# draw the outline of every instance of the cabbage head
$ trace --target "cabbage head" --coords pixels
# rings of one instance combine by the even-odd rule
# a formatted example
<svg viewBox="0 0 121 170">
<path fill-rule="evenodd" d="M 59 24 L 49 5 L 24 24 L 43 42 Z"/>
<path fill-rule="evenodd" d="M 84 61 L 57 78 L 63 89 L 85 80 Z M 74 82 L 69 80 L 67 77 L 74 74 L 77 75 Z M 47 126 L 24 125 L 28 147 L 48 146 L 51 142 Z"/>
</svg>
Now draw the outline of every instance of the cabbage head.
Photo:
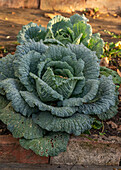
<svg viewBox="0 0 121 170">
<path fill-rule="evenodd" d="M 92 34 L 92 29 L 91 25 L 86 22 L 90 21 L 84 15 L 75 14 L 69 18 L 58 15 L 56 16 L 48 22 L 47 29 L 43 27 L 40 24 L 39 26 L 35 23 L 32 22 L 28 24 L 23 26 L 22 31 L 21 29 L 17 37 L 19 43 L 22 44 L 23 44 L 28 41 L 33 39 L 37 42 L 44 39 L 46 44 L 50 44 L 54 43 L 57 44 L 66 45 L 70 43 L 74 44 L 78 44 L 82 43 L 86 46 L 93 51 L 95 51 L 99 59 L 103 53 L 103 49 L 104 43 L 102 39 L 100 37 L 100 33 Z"/>
<path fill-rule="evenodd" d="M 9 130 L 15 138 L 19 138 L 19 142 L 24 148 L 33 150 L 37 154 L 41 156 L 53 156 L 57 155 L 61 152 L 65 151 L 69 138 L 69 134 L 79 135 L 85 131 L 91 129 L 91 128 L 96 116 L 103 120 L 111 118 L 115 115 L 117 110 L 115 104 L 116 99 L 115 88 L 111 76 L 107 77 L 103 76 L 99 78 L 99 71 L 100 69 L 98 59 L 95 52 L 92 51 L 82 44 L 78 45 L 73 44 L 69 44 L 65 47 L 58 45 L 45 45 L 42 40 L 38 43 L 33 40 L 29 42 L 18 46 L 14 55 L 9 54 L 4 58 L 0 59 L 0 120 L 4 122 Z"/>
</svg>

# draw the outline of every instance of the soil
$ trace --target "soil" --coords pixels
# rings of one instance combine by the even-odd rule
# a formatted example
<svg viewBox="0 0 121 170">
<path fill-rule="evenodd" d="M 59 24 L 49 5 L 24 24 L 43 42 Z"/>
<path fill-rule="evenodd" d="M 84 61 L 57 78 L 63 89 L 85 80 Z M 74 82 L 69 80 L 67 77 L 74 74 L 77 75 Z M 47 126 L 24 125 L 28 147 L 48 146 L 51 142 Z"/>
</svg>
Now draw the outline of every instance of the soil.
<svg viewBox="0 0 121 170">
<path fill-rule="evenodd" d="M 47 14 L 50 14 L 49 12 L 36 9 L 14 9 L 0 8 L 0 57 L 3 57 L 10 53 L 14 54 L 16 47 L 17 43 L 17 39 L 16 37 L 19 31 L 22 27 L 22 26 L 27 24 L 30 22 L 34 22 L 45 27 L 50 19 Z M 103 30 L 107 30 L 116 34 L 120 34 L 121 32 L 121 16 L 119 15 L 105 14 L 100 14 L 99 17 L 93 17 L 89 15 L 85 16 L 88 18 L 93 29 L 93 33 L 99 32 L 104 40 L 104 41 L 113 42 L 121 41 L 121 39 L 112 38 L 111 35 L 106 34 Z M 104 126 L 100 130 L 90 129 L 91 135 L 102 133 L 106 136 L 120 136 L 121 138 L 121 89 L 120 92 L 119 97 L 120 101 L 119 106 L 118 113 L 116 116 L 111 119 L 107 121 L 103 121 Z M 0 135 L 7 135 L 11 134 L 7 129 L 6 125 L 4 124 L 0 121 Z M 72 14 L 59 13 L 69 18 Z M 51 14 L 55 14 L 53 13 L 55 12 L 51 13 Z M 76 11 L 79 13 L 81 12 Z"/>
</svg>

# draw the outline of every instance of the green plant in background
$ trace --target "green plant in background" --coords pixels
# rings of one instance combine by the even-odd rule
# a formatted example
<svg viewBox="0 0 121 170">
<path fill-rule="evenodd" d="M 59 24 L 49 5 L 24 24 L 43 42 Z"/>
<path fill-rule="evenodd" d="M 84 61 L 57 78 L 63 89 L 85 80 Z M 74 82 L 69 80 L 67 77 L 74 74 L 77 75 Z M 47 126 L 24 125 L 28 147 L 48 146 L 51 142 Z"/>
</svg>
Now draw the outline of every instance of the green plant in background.
<svg viewBox="0 0 121 170">
<path fill-rule="evenodd" d="M 96 14 L 99 10 L 99 8 L 97 6 L 95 9 L 94 7 L 94 11 Z"/>
<path fill-rule="evenodd" d="M 101 40 L 100 35 L 99 33 L 95 34 L 92 34 L 92 29 L 91 25 L 87 24 L 88 20 L 84 15 L 75 14 L 69 18 L 64 17 L 59 15 L 50 20 L 47 26 L 47 29 L 46 29 L 40 25 L 40 26 L 32 22 L 27 25 L 23 26 L 22 31 L 21 29 L 17 37 L 20 44 L 24 44 L 24 43 L 29 41 L 29 40 L 33 39 L 37 42 L 41 40 L 41 39 L 46 41 L 44 42 L 47 44 L 55 43 L 58 43 L 62 45 L 66 45 L 70 43 L 74 44 L 78 44 L 82 43 L 86 46 L 93 51 L 96 51 L 97 56 L 100 58 L 100 57 L 103 53 L 103 49 L 104 43 L 102 39 Z"/>
<path fill-rule="evenodd" d="M 105 75 L 107 78 L 110 74 L 112 76 L 113 80 L 113 82 L 117 85 L 120 85 L 121 83 L 121 78 L 116 71 L 113 70 L 105 67 L 101 67 L 100 70 L 100 75 Z M 119 87 L 120 86 L 118 86 L 118 87 Z"/>
<path fill-rule="evenodd" d="M 111 42 L 111 43 L 106 42 L 104 48 L 104 55 L 103 53 L 102 58 L 104 57 L 108 57 L 109 63 L 111 65 L 116 66 L 117 69 L 121 70 L 121 41 L 120 41 L 116 43 Z"/>
<path fill-rule="evenodd" d="M 69 44 L 65 46 L 49 44 L 49 46 L 44 44 L 42 40 L 38 42 L 32 40 L 22 45 L 18 45 L 15 55 L 8 55 L 0 60 L 0 120 L 4 122 L 15 138 L 20 138 L 19 141 L 24 148 L 33 150 L 37 154 L 41 156 L 53 156 L 57 155 L 61 152 L 65 151 L 69 138 L 69 134 L 79 135 L 85 131 L 91 129 L 96 115 L 102 120 L 108 119 L 114 116 L 117 112 L 116 102 L 117 96 L 115 92 L 115 86 L 113 83 L 111 76 L 107 77 L 103 76 L 99 78 L 100 67 L 96 53 L 92 51 L 82 44 L 78 45 L 74 44 Z"/>
<path fill-rule="evenodd" d="M 112 38 L 118 38 L 116 39 L 121 38 L 121 34 L 117 35 L 114 33 L 107 30 L 104 30 L 104 32 L 112 36 Z"/>
<path fill-rule="evenodd" d="M 101 121 L 97 120 L 96 119 L 93 123 L 92 128 L 95 129 L 101 129 L 103 125 L 103 123 Z"/>
<path fill-rule="evenodd" d="M 120 41 L 116 43 L 111 42 L 111 43 L 106 42 L 104 48 L 104 52 L 102 56 L 101 56 L 102 58 L 107 57 L 109 61 L 109 66 L 114 66 L 121 71 L 121 41 Z M 112 75 L 113 79 L 113 82 L 118 85 L 120 85 L 121 83 L 121 78 L 117 72 L 108 68 L 104 67 L 101 67 L 100 70 L 100 74 L 103 75 L 107 76 L 108 77 L 110 75 Z"/>
</svg>

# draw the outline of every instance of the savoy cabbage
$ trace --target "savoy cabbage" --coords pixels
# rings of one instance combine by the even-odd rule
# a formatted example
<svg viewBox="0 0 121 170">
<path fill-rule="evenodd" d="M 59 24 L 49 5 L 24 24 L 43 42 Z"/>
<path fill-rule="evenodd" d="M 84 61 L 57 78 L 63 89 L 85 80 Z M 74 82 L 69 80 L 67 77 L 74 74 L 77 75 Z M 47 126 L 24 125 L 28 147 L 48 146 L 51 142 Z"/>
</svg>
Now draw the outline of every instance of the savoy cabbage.
<svg viewBox="0 0 121 170">
<path fill-rule="evenodd" d="M 37 154 L 41 156 L 53 156 L 57 155 L 61 152 L 65 151 L 69 138 L 69 134 L 79 135 L 85 131 L 91 129 L 91 128 L 96 116 L 103 120 L 113 117 L 117 113 L 116 102 L 117 97 L 115 91 L 115 85 L 113 84 L 112 77 L 99 76 L 100 69 L 99 62 L 95 52 L 86 47 L 82 43 L 78 45 L 74 44 L 69 44 L 65 46 L 49 44 L 49 46 L 43 43 L 43 40 L 37 42 L 33 39 L 28 42 L 17 46 L 16 51 L 14 55 L 9 54 L 4 58 L 0 59 L 0 118 L 7 126 L 7 127 L 12 133 L 15 138 L 19 138 L 20 143 L 24 148 L 33 150 Z"/>
<path fill-rule="evenodd" d="M 42 25 L 39 26 L 35 23 L 32 22 L 24 26 L 23 27 L 20 31 L 17 37 L 19 43 L 22 44 L 23 44 L 28 41 L 33 39 L 37 42 L 41 40 L 41 39 L 46 41 L 44 42 L 47 44 L 55 43 L 58 43 L 62 45 L 66 45 L 70 43 L 74 44 L 78 44 L 82 43 L 86 46 L 93 51 L 96 51 L 97 56 L 100 58 L 103 53 L 103 49 L 104 43 L 102 39 L 100 37 L 100 33 L 92 34 L 92 29 L 91 25 L 87 23 L 88 21 L 88 19 L 84 15 L 75 14 L 69 18 L 58 15 L 54 17 L 54 18 L 50 20 L 47 26 L 47 29 L 41 26 Z"/>
</svg>

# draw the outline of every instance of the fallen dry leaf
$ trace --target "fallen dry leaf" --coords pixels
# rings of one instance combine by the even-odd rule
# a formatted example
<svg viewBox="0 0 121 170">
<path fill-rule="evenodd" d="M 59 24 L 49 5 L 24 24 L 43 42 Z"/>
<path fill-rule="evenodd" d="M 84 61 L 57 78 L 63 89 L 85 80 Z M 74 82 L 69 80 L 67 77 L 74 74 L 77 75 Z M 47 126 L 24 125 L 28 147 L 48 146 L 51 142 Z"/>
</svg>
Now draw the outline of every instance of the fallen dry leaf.
<svg viewBox="0 0 121 170">
<path fill-rule="evenodd" d="M 93 16 L 93 20 L 94 19 L 97 17 Z"/>
<path fill-rule="evenodd" d="M 100 64 L 101 66 L 105 66 L 108 67 L 109 65 L 109 61 L 108 57 L 104 57 L 103 59 L 102 57 Z"/>
<path fill-rule="evenodd" d="M 109 126 L 110 124 L 113 129 L 117 129 L 118 127 L 119 126 L 115 123 L 111 121 L 107 122 L 106 122 Z"/>
<path fill-rule="evenodd" d="M 47 17 L 51 18 L 51 19 L 57 15 L 62 15 L 59 13 L 53 13 L 55 14 L 49 13 L 44 13 L 44 16 Z"/>
<path fill-rule="evenodd" d="M 12 55 L 16 54 L 14 53 L 16 52 L 11 52 Z"/>
<path fill-rule="evenodd" d="M 118 14 L 114 14 L 112 15 L 116 17 L 117 15 Z"/>
<path fill-rule="evenodd" d="M 117 130 L 120 131 L 121 131 L 121 124 Z"/>
<path fill-rule="evenodd" d="M 10 37 L 11 36 L 7 36 L 6 39 L 9 39 Z"/>
<path fill-rule="evenodd" d="M 12 15 L 15 15 L 15 12 L 12 12 Z"/>
<path fill-rule="evenodd" d="M 3 56 L 3 54 L 0 54 L 0 58 L 4 57 Z"/>
<path fill-rule="evenodd" d="M 117 69 L 117 72 L 121 78 L 121 73 L 119 69 Z"/>
</svg>

